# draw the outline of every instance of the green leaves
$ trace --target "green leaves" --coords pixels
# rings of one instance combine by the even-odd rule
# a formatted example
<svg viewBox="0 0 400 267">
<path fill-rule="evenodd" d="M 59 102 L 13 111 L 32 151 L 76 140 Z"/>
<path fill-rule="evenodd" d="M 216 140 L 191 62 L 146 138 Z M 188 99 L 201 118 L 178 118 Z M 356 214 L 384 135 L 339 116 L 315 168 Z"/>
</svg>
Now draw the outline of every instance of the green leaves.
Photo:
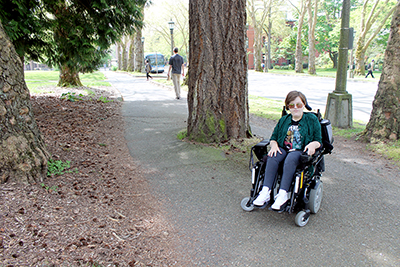
<svg viewBox="0 0 400 267">
<path fill-rule="evenodd" d="M 70 161 L 66 161 L 65 163 L 60 160 L 55 161 L 51 159 L 48 162 L 48 167 L 47 176 L 58 175 L 64 174 L 64 170 L 70 168 Z"/>
<path fill-rule="evenodd" d="M 75 92 L 69 92 L 67 93 L 63 93 L 60 98 L 60 99 L 69 101 L 73 102 L 78 101 L 82 101 L 83 99 L 79 97 L 83 97 L 82 93 L 77 96 Z"/>
<path fill-rule="evenodd" d="M 73 0 L 69 1 L 61 0 L 11 0 L 9 1 L 0 1 L 0 19 L 8 35 L 11 39 L 19 55 L 34 60 L 41 59 L 46 60 L 46 64 L 50 66 L 66 66 L 73 72 L 91 72 L 97 69 L 101 64 L 103 59 L 108 52 L 109 47 L 125 34 L 131 34 L 134 30 L 142 26 L 142 8 L 146 2 L 145 0 L 95 0 L 89 1 Z"/>
</svg>

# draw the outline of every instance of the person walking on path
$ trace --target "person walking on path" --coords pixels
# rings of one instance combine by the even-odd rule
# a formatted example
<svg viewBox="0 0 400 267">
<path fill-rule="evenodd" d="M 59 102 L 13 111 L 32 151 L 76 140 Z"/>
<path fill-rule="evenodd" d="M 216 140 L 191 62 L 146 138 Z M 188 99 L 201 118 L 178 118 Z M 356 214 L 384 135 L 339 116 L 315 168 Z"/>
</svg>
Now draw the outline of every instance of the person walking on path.
<svg viewBox="0 0 400 267">
<path fill-rule="evenodd" d="M 169 79 L 171 70 L 172 68 L 172 80 L 173 82 L 176 95 L 176 99 L 180 99 L 180 75 L 184 76 L 184 62 L 183 57 L 178 54 L 178 49 L 176 46 L 173 50 L 174 54 L 169 60 L 169 64 L 168 77 Z"/>
<path fill-rule="evenodd" d="M 147 81 L 150 79 L 148 78 L 154 79 L 149 75 L 151 74 L 149 74 L 152 69 L 152 68 L 148 60 L 146 60 L 145 70 L 146 72 Z"/>
<path fill-rule="evenodd" d="M 367 76 L 370 75 L 371 75 L 372 78 L 374 78 L 373 74 L 374 64 L 374 59 L 372 59 L 371 63 L 368 64 L 368 72 L 365 78 L 369 77 Z"/>
</svg>

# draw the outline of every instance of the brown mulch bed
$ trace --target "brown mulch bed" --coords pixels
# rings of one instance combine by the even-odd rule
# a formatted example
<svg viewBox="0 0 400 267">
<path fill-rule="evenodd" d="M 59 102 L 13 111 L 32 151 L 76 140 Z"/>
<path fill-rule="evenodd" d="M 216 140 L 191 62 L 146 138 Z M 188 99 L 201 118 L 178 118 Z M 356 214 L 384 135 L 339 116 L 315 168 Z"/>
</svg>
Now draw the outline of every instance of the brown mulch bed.
<svg viewBox="0 0 400 267">
<path fill-rule="evenodd" d="M 172 226 L 163 218 L 162 207 L 152 196 L 145 178 L 146 171 L 137 167 L 130 156 L 124 137 L 124 125 L 121 113 L 121 102 L 115 101 L 106 103 L 87 97 L 83 97 L 84 101 L 72 101 L 62 100 L 57 96 L 35 96 L 31 99 L 36 120 L 44 137 L 48 149 L 54 161 L 70 162 L 71 167 L 61 175 L 51 175 L 42 182 L 33 185 L 7 184 L 0 185 L 0 266 L 177 266 L 177 256 L 173 249 L 175 242 L 175 235 Z"/>
</svg>

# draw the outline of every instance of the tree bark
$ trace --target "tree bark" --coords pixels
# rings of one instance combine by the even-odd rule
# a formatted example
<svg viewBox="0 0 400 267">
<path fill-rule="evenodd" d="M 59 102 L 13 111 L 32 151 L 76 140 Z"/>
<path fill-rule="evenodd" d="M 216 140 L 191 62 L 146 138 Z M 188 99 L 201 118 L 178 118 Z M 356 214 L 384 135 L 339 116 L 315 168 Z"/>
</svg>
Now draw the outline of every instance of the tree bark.
<svg viewBox="0 0 400 267">
<path fill-rule="evenodd" d="M 23 66 L 21 61 L 8 37 L 5 33 L 2 25 L 0 22 L 0 182 L 32 183 L 42 181 L 46 175 L 47 169 L 47 160 L 49 156 L 35 120 L 32 110 L 29 91 L 24 81 Z"/>
<path fill-rule="evenodd" d="M 382 72 L 373 104 L 373 109 L 371 113 L 370 119 L 363 134 L 363 138 L 367 141 L 373 143 L 386 140 L 396 140 L 400 139 L 400 48 L 400 2 L 398 2 L 394 12 L 391 27 L 387 48 L 385 52 L 384 63 Z"/>
<path fill-rule="evenodd" d="M 331 52 L 333 51 L 329 51 L 329 57 L 331 60 L 333 64 L 333 67 L 331 68 L 337 69 L 338 63 L 338 53 L 337 51 Z"/>
<path fill-rule="evenodd" d="M 316 59 L 315 38 L 315 29 L 317 21 L 318 5 L 318 0 L 313 0 L 315 1 L 314 6 L 314 14 L 313 16 L 312 0 L 308 0 L 308 9 L 309 29 L 309 33 L 308 38 L 309 48 L 308 69 L 308 73 L 313 75 L 316 74 L 315 57 Z"/>
<path fill-rule="evenodd" d="M 246 21 L 245 0 L 223 0 L 219 1 L 205 0 L 189 1 L 189 19 L 190 35 L 189 44 L 191 59 L 189 67 L 189 78 L 188 107 L 189 111 L 187 132 L 190 139 L 202 142 L 220 142 L 226 140 L 246 137 L 250 135 L 248 107 L 247 74 L 247 69 L 245 40 Z"/>
<path fill-rule="evenodd" d="M 133 72 L 134 71 L 135 57 L 135 47 L 136 33 L 135 35 L 131 35 L 129 38 L 129 42 L 128 57 L 127 71 L 129 72 Z"/>
<path fill-rule="evenodd" d="M 117 45 L 117 54 L 118 66 L 118 70 L 121 70 L 122 68 L 122 55 L 121 48 L 122 46 L 120 42 L 118 42 Z"/>
<path fill-rule="evenodd" d="M 303 73 L 303 54 L 301 41 L 302 37 L 302 29 L 304 20 L 304 16 L 306 11 L 306 6 L 304 2 L 304 0 L 302 0 L 301 3 L 300 16 L 298 22 L 297 39 L 296 43 L 295 60 L 295 72 L 298 73 Z"/>
<path fill-rule="evenodd" d="M 124 36 L 124 42 L 121 43 L 122 47 L 122 56 L 121 54 L 122 60 L 122 70 L 125 71 L 127 70 L 128 57 L 127 44 L 128 40 L 127 42 L 127 36 Z"/>
<path fill-rule="evenodd" d="M 61 65 L 60 70 L 59 81 L 57 86 L 62 87 L 70 87 L 68 86 L 76 87 L 80 87 L 84 85 L 80 82 L 79 74 L 76 69 L 73 69 L 69 67 L 66 65 L 62 66 Z"/>
<path fill-rule="evenodd" d="M 144 54 L 142 40 L 141 41 L 142 35 L 142 29 L 140 29 L 136 32 L 134 41 L 135 49 L 135 66 L 134 70 L 138 72 L 144 72 Z"/>
</svg>

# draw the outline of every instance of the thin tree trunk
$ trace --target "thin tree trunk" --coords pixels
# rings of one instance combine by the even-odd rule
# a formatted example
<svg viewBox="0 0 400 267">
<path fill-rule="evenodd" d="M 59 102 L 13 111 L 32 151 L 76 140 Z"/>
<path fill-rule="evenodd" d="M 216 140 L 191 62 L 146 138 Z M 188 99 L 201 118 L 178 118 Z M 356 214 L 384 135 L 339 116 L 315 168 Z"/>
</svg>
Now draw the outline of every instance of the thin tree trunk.
<svg viewBox="0 0 400 267">
<path fill-rule="evenodd" d="M 122 62 L 122 70 L 125 71 L 127 70 L 128 55 L 127 46 L 127 38 L 128 37 L 124 36 L 124 41 L 125 42 L 121 43 L 122 49 L 122 56 L 121 54 Z"/>
<path fill-rule="evenodd" d="M 189 1 L 189 17 L 190 35 L 189 44 L 191 59 L 189 70 L 189 78 L 188 107 L 189 111 L 187 132 L 190 139 L 202 142 L 220 142 L 224 140 L 247 137 L 250 133 L 248 106 L 247 77 L 247 70 L 245 42 L 246 19 L 245 0 L 223 0 L 219 1 L 205 0 Z"/>
<path fill-rule="evenodd" d="M 271 67 L 271 41 L 272 29 L 271 10 L 271 6 L 270 7 L 269 5 L 268 23 L 268 40 L 267 57 L 267 61 L 265 65 L 266 71 L 267 73 Z M 271 2 L 270 1 L 270 6 L 271 4 Z"/>
<path fill-rule="evenodd" d="M 129 72 L 133 72 L 134 71 L 135 55 L 135 35 L 131 35 L 129 39 L 128 59 L 127 71 Z"/>
<path fill-rule="evenodd" d="M 297 35 L 296 45 L 295 58 L 295 72 L 298 73 L 302 73 L 303 71 L 303 54 L 301 41 L 302 37 L 302 30 L 304 19 L 304 18 L 306 11 L 306 6 L 304 2 L 304 0 L 302 0 L 301 3 L 300 18 L 299 16 Z"/>
<path fill-rule="evenodd" d="M 400 2 L 398 2 L 394 12 L 391 27 L 387 48 L 385 52 L 384 63 L 382 72 L 373 104 L 373 108 L 370 119 L 363 134 L 363 138 L 367 141 L 373 143 L 383 140 L 396 140 L 400 139 L 400 57 Z"/>
<path fill-rule="evenodd" d="M 318 4 L 318 0 L 313 0 L 315 1 L 314 6 L 314 14 L 313 16 L 312 0 L 308 0 L 308 8 L 309 28 L 309 33 L 308 38 L 309 48 L 308 69 L 308 73 L 313 75 L 316 74 L 315 57 L 316 59 L 315 38 L 315 29 L 317 21 Z"/>
<path fill-rule="evenodd" d="M 142 40 L 141 41 L 142 35 L 142 31 L 141 29 L 136 32 L 134 41 L 135 49 L 135 71 L 140 72 L 144 72 L 144 54 Z"/>
<path fill-rule="evenodd" d="M 118 66 L 118 70 L 121 70 L 122 68 L 122 56 L 121 47 L 122 47 L 120 42 L 118 42 L 117 45 L 117 50 Z"/>
<path fill-rule="evenodd" d="M 263 71 L 261 65 L 263 57 L 262 55 L 262 51 L 265 46 L 263 42 L 262 33 L 264 24 L 268 14 L 268 10 L 271 10 L 267 6 L 271 7 L 271 2 L 263 1 L 263 11 L 260 17 L 257 11 L 261 8 L 257 8 L 256 5 L 255 0 L 248 1 L 247 2 L 247 8 L 251 21 L 252 25 L 254 29 L 254 42 L 253 46 L 254 50 L 254 63 L 256 71 Z"/>
<path fill-rule="evenodd" d="M 47 160 L 49 156 L 35 120 L 32 110 L 29 91 L 24 80 L 23 66 L 11 42 L 5 33 L 2 25 L 0 21 L 0 93 L 1 97 L 0 106 L 0 182 L 32 183 L 42 181 L 46 175 L 47 169 Z"/>
</svg>

